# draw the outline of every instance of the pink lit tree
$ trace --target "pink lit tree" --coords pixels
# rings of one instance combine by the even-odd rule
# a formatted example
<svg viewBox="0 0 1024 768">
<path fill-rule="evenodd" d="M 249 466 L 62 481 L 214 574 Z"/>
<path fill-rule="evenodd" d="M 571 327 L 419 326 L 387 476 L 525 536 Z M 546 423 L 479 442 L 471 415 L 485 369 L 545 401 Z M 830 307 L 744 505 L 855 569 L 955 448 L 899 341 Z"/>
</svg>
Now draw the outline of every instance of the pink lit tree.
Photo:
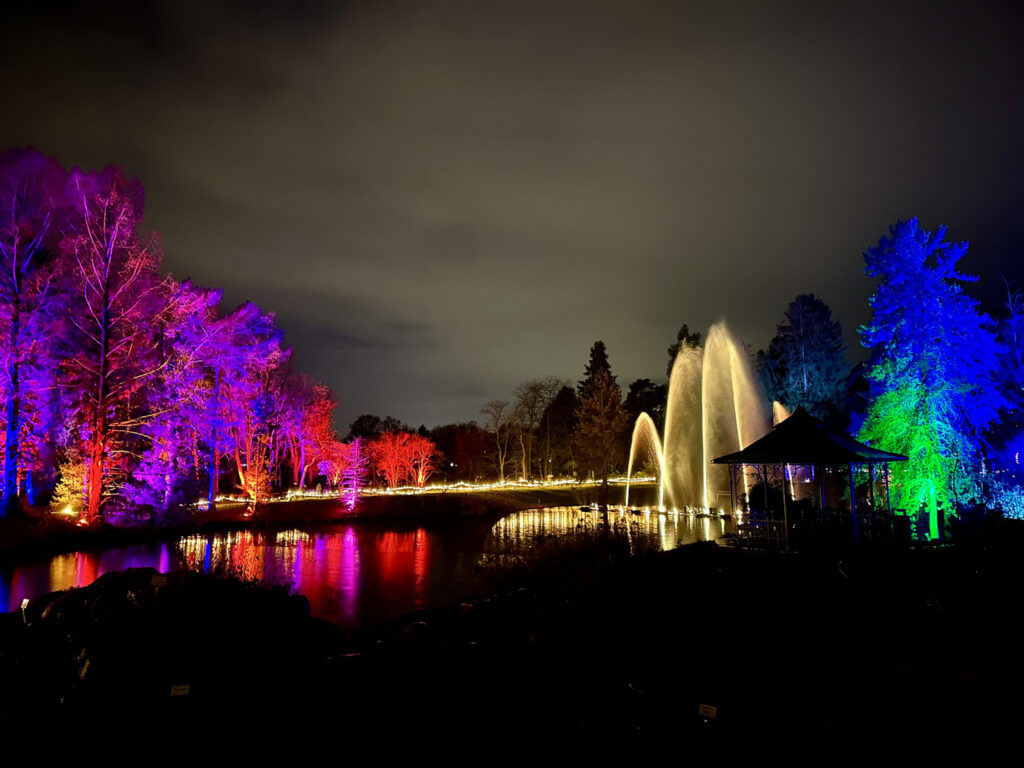
<svg viewBox="0 0 1024 768">
<path fill-rule="evenodd" d="M 350 510 L 354 508 L 368 472 L 369 460 L 365 440 L 357 437 L 352 439 L 348 444 L 341 444 L 345 449 L 345 454 L 343 468 L 341 474 L 341 491 L 343 499 Z"/>
</svg>

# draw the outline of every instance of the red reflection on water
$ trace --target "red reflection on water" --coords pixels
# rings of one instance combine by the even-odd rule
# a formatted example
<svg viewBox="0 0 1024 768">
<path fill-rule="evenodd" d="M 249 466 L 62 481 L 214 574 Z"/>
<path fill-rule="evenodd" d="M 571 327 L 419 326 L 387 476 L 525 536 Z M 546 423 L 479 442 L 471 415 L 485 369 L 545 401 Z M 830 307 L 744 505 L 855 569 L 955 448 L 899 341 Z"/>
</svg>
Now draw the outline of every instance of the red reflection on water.
<svg viewBox="0 0 1024 768">
<path fill-rule="evenodd" d="M 92 583 L 100 574 L 100 557 L 97 553 L 83 552 L 79 552 L 75 554 L 76 562 L 74 582 L 56 588 L 63 589 L 71 587 L 78 587 L 85 586 Z"/>
<path fill-rule="evenodd" d="M 413 571 L 415 579 L 415 602 L 418 607 L 422 606 L 423 602 L 429 562 L 426 532 L 421 528 L 415 532 L 413 566 Z"/>
<path fill-rule="evenodd" d="M 390 531 L 375 536 L 375 547 L 377 551 L 379 563 L 379 570 L 382 582 L 393 583 L 400 580 L 401 573 L 400 552 L 400 533 Z"/>
</svg>

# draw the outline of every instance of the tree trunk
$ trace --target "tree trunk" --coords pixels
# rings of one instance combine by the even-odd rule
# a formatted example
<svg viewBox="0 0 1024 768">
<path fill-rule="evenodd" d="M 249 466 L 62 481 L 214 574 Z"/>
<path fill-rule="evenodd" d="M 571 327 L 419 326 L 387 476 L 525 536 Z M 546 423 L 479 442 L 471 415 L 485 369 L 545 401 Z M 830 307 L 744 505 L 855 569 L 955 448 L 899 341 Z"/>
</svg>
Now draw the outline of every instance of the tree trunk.
<svg viewBox="0 0 1024 768">
<path fill-rule="evenodd" d="M 106 439 L 106 407 L 108 364 L 109 328 L 110 324 L 109 275 L 109 263 L 107 264 L 108 272 L 105 276 L 102 300 L 99 359 L 94 421 L 94 427 L 89 446 L 89 469 L 87 491 L 87 520 L 91 525 L 98 520 L 103 490 L 103 468 Z"/>
<path fill-rule="evenodd" d="M 19 371 L 17 347 L 20 323 L 18 302 L 16 298 L 12 305 L 12 310 L 8 372 L 10 387 L 7 397 L 6 409 L 7 423 L 5 437 L 3 504 L 0 510 L 0 518 L 17 512 L 18 469 L 20 412 Z"/>
<path fill-rule="evenodd" d="M 209 475 L 208 498 L 208 512 L 213 512 L 215 508 L 219 476 L 219 460 L 216 420 L 219 395 L 219 368 L 215 373 L 214 394 L 208 419 L 211 431 L 208 471 Z"/>
<path fill-rule="evenodd" d="M 97 521 L 102 500 L 103 480 L 103 459 L 105 440 L 105 421 L 103 412 L 99 411 L 94 421 L 94 428 L 89 445 L 89 469 L 87 479 L 87 520 L 91 525 Z"/>
</svg>

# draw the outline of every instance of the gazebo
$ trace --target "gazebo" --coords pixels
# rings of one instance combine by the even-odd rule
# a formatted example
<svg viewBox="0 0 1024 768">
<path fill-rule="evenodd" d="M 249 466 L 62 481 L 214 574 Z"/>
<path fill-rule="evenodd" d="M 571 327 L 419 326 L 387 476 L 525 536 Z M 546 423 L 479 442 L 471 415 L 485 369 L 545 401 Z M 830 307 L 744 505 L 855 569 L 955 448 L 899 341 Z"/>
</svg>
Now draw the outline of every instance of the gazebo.
<svg viewBox="0 0 1024 768">
<path fill-rule="evenodd" d="M 884 464 L 886 513 L 891 515 L 888 462 L 908 460 L 906 456 L 877 449 L 856 441 L 845 435 L 828 430 L 802 407 L 798 407 L 791 416 L 773 427 L 769 433 L 740 451 L 713 459 L 712 464 L 729 465 L 731 502 L 734 511 L 736 507 L 736 485 L 735 470 L 737 466 L 762 467 L 767 507 L 767 466 L 810 466 L 816 470 L 820 510 L 825 511 L 825 467 L 846 467 L 849 473 L 850 501 L 854 538 L 858 538 L 855 485 L 855 468 L 867 465 L 871 481 L 869 490 L 874 508 L 874 479 L 875 465 Z M 789 547 L 789 526 L 785 485 L 788 472 L 783 471 L 782 505 L 786 547 Z"/>
</svg>

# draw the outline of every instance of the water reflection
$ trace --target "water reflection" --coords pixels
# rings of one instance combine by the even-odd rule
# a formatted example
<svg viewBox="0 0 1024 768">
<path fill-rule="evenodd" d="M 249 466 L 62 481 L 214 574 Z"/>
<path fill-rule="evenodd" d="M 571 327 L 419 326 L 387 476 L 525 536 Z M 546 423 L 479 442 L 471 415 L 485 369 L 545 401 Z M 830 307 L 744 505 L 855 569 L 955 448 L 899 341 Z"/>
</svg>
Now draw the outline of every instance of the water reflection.
<svg viewBox="0 0 1024 768">
<path fill-rule="evenodd" d="M 716 538 L 732 530 L 731 521 L 670 512 L 614 510 L 606 514 L 566 506 L 511 514 L 491 525 L 473 518 L 446 529 L 385 530 L 358 523 L 275 532 L 239 531 L 185 536 L 175 542 L 63 554 L 44 560 L 0 569 L 0 610 L 16 610 L 24 597 L 33 598 L 54 590 L 86 585 L 108 571 L 149 566 L 165 571 L 184 568 L 287 586 L 310 599 L 313 614 L 350 628 L 386 620 L 402 614 L 476 596 L 483 588 L 481 572 L 520 565 L 535 557 L 558 557 L 599 537 L 621 537 L 634 553 L 650 550 L 669 550 L 686 543 Z"/>
</svg>

